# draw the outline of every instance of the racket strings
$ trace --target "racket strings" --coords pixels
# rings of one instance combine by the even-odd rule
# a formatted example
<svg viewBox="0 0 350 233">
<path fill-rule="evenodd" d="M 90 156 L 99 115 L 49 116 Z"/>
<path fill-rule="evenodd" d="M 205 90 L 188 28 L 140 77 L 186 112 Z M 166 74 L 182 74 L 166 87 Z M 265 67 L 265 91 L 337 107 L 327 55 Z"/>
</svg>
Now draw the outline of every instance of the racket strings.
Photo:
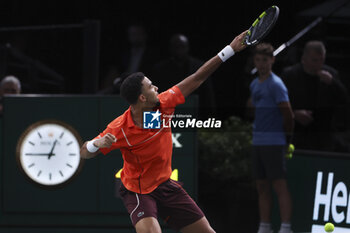
<svg viewBox="0 0 350 233">
<path fill-rule="evenodd" d="M 267 14 L 262 18 L 260 20 L 257 25 L 253 28 L 252 29 L 250 39 L 250 41 L 259 40 L 265 33 L 274 21 L 275 19 L 275 12 L 271 11 L 265 13 Z"/>
<path fill-rule="evenodd" d="M 248 45 L 253 45 L 259 42 L 270 32 L 277 20 L 279 15 L 279 8 L 276 6 L 272 6 L 261 14 L 258 19 L 256 19 L 250 28 L 248 33 L 245 39 L 245 43 Z"/>
</svg>

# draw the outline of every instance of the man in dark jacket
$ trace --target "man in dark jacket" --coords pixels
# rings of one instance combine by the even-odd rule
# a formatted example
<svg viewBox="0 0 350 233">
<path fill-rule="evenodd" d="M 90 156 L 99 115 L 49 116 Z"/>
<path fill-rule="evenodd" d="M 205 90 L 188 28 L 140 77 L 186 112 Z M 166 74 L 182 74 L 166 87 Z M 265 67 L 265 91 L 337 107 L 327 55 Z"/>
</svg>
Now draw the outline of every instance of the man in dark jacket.
<svg viewBox="0 0 350 233">
<path fill-rule="evenodd" d="M 290 100 L 295 117 L 295 130 L 293 142 L 298 149 L 329 150 L 336 150 L 341 151 L 348 150 L 342 147 L 339 142 L 335 142 L 335 129 L 331 127 L 336 108 L 348 102 L 348 94 L 345 87 L 338 78 L 338 72 L 334 69 L 324 64 L 326 56 L 326 50 L 324 44 L 320 41 L 309 41 L 305 46 L 300 63 L 294 65 L 286 68 L 282 73 L 282 78 L 288 88 Z"/>
</svg>

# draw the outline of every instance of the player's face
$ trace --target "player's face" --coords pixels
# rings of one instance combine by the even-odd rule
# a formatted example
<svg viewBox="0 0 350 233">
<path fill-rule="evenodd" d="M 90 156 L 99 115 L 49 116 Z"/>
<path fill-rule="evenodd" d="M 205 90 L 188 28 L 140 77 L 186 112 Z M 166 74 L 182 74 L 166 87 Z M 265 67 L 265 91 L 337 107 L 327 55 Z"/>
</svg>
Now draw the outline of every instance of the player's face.
<svg viewBox="0 0 350 233">
<path fill-rule="evenodd" d="M 142 87 L 142 95 L 145 97 L 145 101 L 146 105 L 153 107 L 157 106 L 159 103 L 158 94 L 158 87 L 152 84 L 152 82 L 146 77 L 145 77 L 142 82 L 143 86 Z"/>
<path fill-rule="evenodd" d="M 272 68 L 275 58 L 267 55 L 260 54 L 256 54 L 255 56 L 254 54 L 254 64 L 257 69 L 258 72 L 260 76 L 269 75 L 272 70 Z"/>
<path fill-rule="evenodd" d="M 321 70 L 325 60 L 325 55 L 321 53 L 311 50 L 310 51 L 309 51 L 303 56 L 302 61 L 303 66 L 306 71 L 307 72 L 313 74 L 317 74 L 317 72 Z"/>
</svg>

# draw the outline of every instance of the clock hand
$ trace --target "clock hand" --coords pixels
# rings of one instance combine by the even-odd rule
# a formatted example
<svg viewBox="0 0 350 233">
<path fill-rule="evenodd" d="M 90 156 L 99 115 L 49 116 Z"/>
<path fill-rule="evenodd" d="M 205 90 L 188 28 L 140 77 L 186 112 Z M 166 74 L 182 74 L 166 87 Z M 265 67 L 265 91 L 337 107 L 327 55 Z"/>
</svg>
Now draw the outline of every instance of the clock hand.
<svg viewBox="0 0 350 233">
<path fill-rule="evenodd" d="M 47 156 L 50 154 L 48 153 L 25 153 L 26 156 Z M 53 154 L 51 155 L 56 155 L 54 154 Z"/>
<path fill-rule="evenodd" d="M 53 152 L 53 151 L 56 145 L 57 141 L 57 139 L 56 139 L 53 144 L 53 146 L 49 154 L 48 155 L 48 159 L 52 158 L 50 157 L 54 155 Z"/>
</svg>

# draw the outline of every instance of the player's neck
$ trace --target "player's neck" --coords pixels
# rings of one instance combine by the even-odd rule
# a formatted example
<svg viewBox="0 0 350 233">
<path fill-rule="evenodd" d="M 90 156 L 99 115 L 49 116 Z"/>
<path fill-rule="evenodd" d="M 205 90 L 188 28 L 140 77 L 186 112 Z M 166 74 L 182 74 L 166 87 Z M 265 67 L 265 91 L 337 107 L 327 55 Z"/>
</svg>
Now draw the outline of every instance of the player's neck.
<svg viewBox="0 0 350 233">
<path fill-rule="evenodd" d="M 270 75 L 271 75 L 271 71 L 263 74 L 261 74 L 259 72 L 259 81 L 262 82 L 266 80 L 266 78 L 267 80 Z"/>
<path fill-rule="evenodd" d="M 130 108 L 132 118 L 135 125 L 139 127 L 142 127 L 142 110 L 143 112 L 142 108 L 141 108 L 136 105 L 131 105 Z"/>
<path fill-rule="evenodd" d="M 143 112 L 146 111 L 152 111 L 153 109 L 154 108 L 148 107 L 148 108 L 138 103 L 139 104 L 131 105 L 130 106 L 131 114 L 134 124 L 142 128 L 143 124 Z"/>
</svg>

